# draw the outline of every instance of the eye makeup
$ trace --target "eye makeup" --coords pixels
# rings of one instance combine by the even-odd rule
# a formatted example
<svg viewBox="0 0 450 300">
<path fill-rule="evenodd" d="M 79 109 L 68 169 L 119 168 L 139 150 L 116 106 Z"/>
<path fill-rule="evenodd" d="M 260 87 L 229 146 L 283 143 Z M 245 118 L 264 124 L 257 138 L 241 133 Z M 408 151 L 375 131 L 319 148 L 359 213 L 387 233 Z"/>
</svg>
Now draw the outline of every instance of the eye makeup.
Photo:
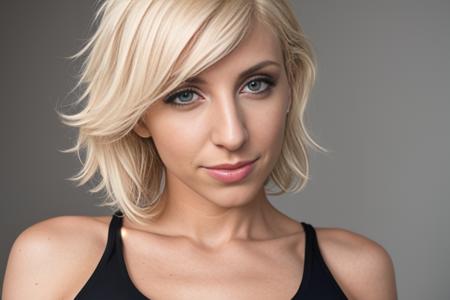
<svg viewBox="0 0 450 300">
<path fill-rule="evenodd" d="M 196 94 L 198 97 L 197 89 L 193 87 L 186 87 L 171 93 L 168 96 L 164 97 L 163 102 L 167 104 L 172 105 L 179 107 L 184 107 L 193 105 L 196 100 L 188 100 L 184 102 L 188 104 L 182 104 L 174 101 L 180 98 L 179 97 L 188 95 L 192 95 Z M 244 86 L 245 87 L 249 86 L 250 83 L 259 83 L 266 84 L 267 87 L 258 92 L 250 92 L 250 94 L 257 95 L 263 94 L 268 92 L 272 90 L 275 85 L 276 87 L 277 81 L 271 75 L 265 74 L 260 74 L 249 80 Z M 193 98 L 192 96 L 188 98 Z"/>
</svg>

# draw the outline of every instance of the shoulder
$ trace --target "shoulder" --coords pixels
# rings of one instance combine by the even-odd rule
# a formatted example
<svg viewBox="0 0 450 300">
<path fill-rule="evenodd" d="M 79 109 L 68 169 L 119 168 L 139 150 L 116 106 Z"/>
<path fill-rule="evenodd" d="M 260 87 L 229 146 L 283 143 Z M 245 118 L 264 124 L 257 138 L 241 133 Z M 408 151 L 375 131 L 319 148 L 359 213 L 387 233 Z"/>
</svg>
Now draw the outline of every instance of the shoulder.
<svg viewBox="0 0 450 300">
<path fill-rule="evenodd" d="M 88 273 L 93 271 L 92 266 L 96 267 L 95 262 L 102 254 L 107 241 L 107 230 L 110 217 L 70 216 L 57 216 L 35 223 L 21 232 L 12 245 L 9 255 L 4 279 L 2 299 L 46 299 L 60 297 L 67 293 L 68 281 L 77 285 L 77 279 L 82 281 Z"/>
<path fill-rule="evenodd" d="M 378 243 L 360 234 L 341 228 L 327 228 L 316 228 L 317 238 L 320 250 L 327 265 L 336 280 L 350 299 L 376 299 L 397 300 L 397 295 L 393 262 L 388 252 Z"/>
</svg>

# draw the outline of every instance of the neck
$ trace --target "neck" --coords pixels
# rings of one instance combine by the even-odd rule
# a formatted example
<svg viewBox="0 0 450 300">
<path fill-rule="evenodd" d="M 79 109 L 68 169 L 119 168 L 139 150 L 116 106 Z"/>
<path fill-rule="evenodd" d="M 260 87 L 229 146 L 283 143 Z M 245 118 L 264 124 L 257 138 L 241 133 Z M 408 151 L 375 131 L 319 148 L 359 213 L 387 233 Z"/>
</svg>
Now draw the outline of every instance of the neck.
<svg viewBox="0 0 450 300">
<path fill-rule="evenodd" d="M 169 236 L 186 238 L 199 247 L 211 249 L 218 249 L 233 241 L 266 240 L 276 238 L 280 231 L 279 220 L 283 215 L 271 205 L 266 196 L 263 188 L 252 199 L 238 199 L 234 202 L 229 199 L 223 204 L 219 206 L 220 199 L 205 199 L 197 194 L 181 192 L 165 191 L 159 201 L 166 201 L 163 212 L 154 222 L 160 233 Z"/>
</svg>

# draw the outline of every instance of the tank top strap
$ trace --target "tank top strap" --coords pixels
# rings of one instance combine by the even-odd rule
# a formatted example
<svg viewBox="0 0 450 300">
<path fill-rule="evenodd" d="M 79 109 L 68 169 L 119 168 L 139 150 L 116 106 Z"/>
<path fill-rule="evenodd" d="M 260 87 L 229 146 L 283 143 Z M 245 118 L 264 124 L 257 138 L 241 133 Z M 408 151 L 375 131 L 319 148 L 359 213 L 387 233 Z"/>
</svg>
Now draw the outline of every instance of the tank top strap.
<svg viewBox="0 0 450 300">
<path fill-rule="evenodd" d="M 111 241 L 111 248 L 115 248 L 115 249 L 120 251 L 120 250 L 122 246 L 121 229 L 123 221 L 123 212 L 119 210 L 116 210 L 112 216 L 112 219 L 111 219 L 109 232 Z"/>
<path fill-rule="evenodd" d="M 113 214 L 111 222 L 111 230 L 112 235 L 111 237 L 114 250 L 113 259 L 111 266 L 113 272 L 121 276 L 121 280 L 126 280 L 120 284 L 122 284 L 122 288 L 127 291 L 127 299 L 141 299 L 150 300 L 143 294 L 138 289 L 134 284 L 129 275 L 126 264 L 124 255 L 122 235 L 121 234 L 121 228 L 123 224 L 124 215 L 122 211 L 118 210 Z"/>
<path fill-rule="evenodd" d="M 123 214 L 119 211 L 116 211 L 112 216 L 112 217 L 109 224 L 108 231 L 107 241 L 105 249 L 100 261 L 96 269 L 100 269 L 104 267 L 110 259 L 113 254 L 115 249 L 116 249 L 117 239 L 118 234 L 120 234 L 121 220 L 120 216 Z"/>
<path fill-rule="evenodd" d="M 315 229 L 311 224 L 302 222 L 304 225 L 306 237 L 306 241 L 309 246 L 310 250 L 314 251 L 317 250 L 318 245 L 317 238 L 316 234 Z"/>
<path fill-rule="evenodd" d="M 316 231 L 314 227 L 311 224 L 305 223 L 306 227 L 306 234 L 307 250 L 309 250 L 309 256 L 306 256 L 308 259 L 310 265 L 311 265 L 313 260 L 320 261 L 319 263 L 323 265 L 325 265 L 325 263 L 321 254 L 321 253 L 318 242 Z"/>
<path fill-rule="evenodd" d="M 113 213 L 112 218 L 110 224 L 111 230 L 113 235 L 116 235 L 118 231 L 122 225 L 123 213 L 121 210 L 117 210 Z"/>
<path fill-rule="evenodd" d="M 313 226 L 310 224 L 305 222 L 301 222 L 305 233 L 305 240 L 304 267 L 303 278 L 301 283 L 300 290 L 305 290 L 309 286 L 309 282 L 311 277 L 313 264 L 313 258 L 315 245 L 315 234 Z"/>
<path fill-rule="evenodd" d="M 120 215 L 120 213 L 115 212 L 112 217 L 109 223 L 108 228 L 106 245 L 102 255 L 95 269 L 88 280 L 76 296 L 75 299 L 84 299 L 88 294 L 94 292 L 95 294 L 96 285 L 103 283 L 103 278 L 109 267 L 114 256 L 116 247 L 116 239 L 118 231 L 120 230 L 121 222 L 120 218 L 116 215 Z"/>
<path fill-rule="evenodd" d="M 305 284 L 309 289 L 318 290 L 324 287 L 327 292 L 338 296 L 338 299 L 347 299 L 345 294 L 335 279 L 327 265 L 322 255 L 318 242 L 316 230 L 311 224 L 301 222 L 304 226 L 306 235 L 305 258 L 305 272 L 306 280 Z M 331 284 L 331 288 L 325 288 L 325 284 Z"/>
</svg>

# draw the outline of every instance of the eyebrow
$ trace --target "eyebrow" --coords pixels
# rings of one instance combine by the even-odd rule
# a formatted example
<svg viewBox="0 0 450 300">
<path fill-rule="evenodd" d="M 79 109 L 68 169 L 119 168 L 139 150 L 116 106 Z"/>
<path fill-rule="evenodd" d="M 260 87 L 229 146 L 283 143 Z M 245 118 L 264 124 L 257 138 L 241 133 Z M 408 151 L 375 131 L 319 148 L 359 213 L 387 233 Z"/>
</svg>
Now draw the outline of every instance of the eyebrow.
<svg viewBox="0 0 450 300">
<path fill-rule="evenodd" d="M 269 65 L 276 65 L 280 68 L 280 64 L 274 61 L 269 60 L 265 60 L 245 70 L 238 75 L 238 79 L 240 79 L 252 73 Z M 199 77 L 192 77 L 185 80 L 185 83 L 192 84 L 196 84 L 194 83 L 201 84 L 205 84 L 206 82 L 205 80 Z"/>
</svg>

